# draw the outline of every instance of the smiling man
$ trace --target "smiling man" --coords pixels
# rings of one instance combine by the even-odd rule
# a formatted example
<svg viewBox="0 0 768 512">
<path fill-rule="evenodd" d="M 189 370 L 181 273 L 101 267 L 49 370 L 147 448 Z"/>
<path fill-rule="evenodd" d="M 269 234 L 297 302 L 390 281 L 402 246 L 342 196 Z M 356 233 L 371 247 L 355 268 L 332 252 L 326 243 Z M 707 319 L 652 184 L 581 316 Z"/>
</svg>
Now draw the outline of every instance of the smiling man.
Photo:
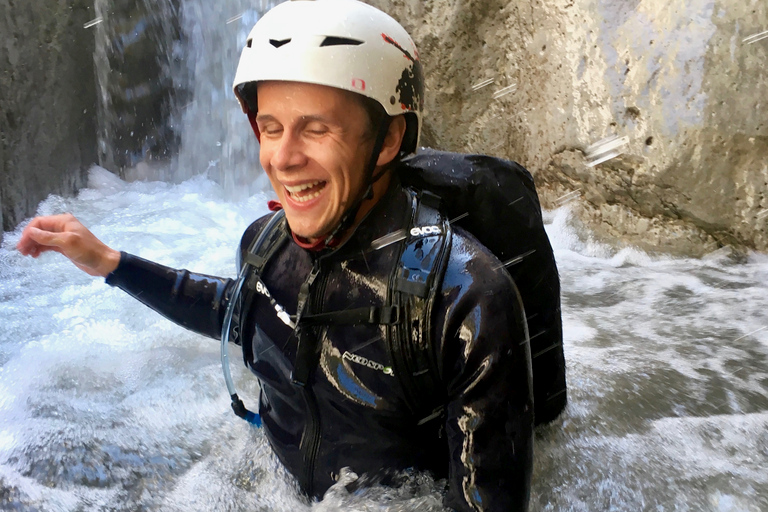
<svg viewBox="0 0 768 512">
<path fill-rule="evenodd" d="M 240 280 L 223 279 L 172 269 L 105 246 L 70 215 L 34 219 L 23 233 L 18 250 L 33 257 L 50 250 L 59 251 L 88 273 L 102 276 L 173 321 L 206 335 L 240 343 L 245 363 L 260 381 L 259 414 L 272 448 L 309 496 L 322 496 L 345 467 L 370 480 L 386 482 L 396 471 L 414 468 L 448 480 L 445 505 L 458 510 L 526 511 L 531 479 L 533 413 L 530 352 L 524 312 L 514 282 L 495 256 L 471 235 L 449 225 L 433 196 L 402 186 L 403 173 L 415 172 L 400 161 L 418 148 L 424 89 L 418 53 L 406 31 L 388 15 L 356 0 L 319 0 L 284 2 L 264 16 L 249 35 L 235 78 L 235 92 L 260 142 L 260 160 L 279 200 L 269 204 L 274 213 L 254 222 L 243 235 L 239 256 Z M 235 411 L 251 420 L 236 394 L 231 391 Z"/>
<path fill-rule="evenodd" d="M 365 108 L 364 99 L 355 93 L 310 83 L 263 81 L 257 83 L 258 108 L 255 121 L 260 139 L 260 161 L 284 209 L 292 232 L 300 238 L 315 241 L 333 231 L 354 203 L 360 202 L 371 177 L 364 171 L 370 162 L 380 122 L 375 127 Z M 380 169 L 390 164 L 398 154 L 406 125 L 404 116 L 398 116 L 389 120 L 384 139 L 374 165 Z M 373 185 L 372 192 L 375 198 L 380 198 L 389 185 L 390 173 L 386 172 Z M 361 202 L 355 213 L 354 223 L 363 218 L 376 201 L 369 200 Z"/>
</svg>

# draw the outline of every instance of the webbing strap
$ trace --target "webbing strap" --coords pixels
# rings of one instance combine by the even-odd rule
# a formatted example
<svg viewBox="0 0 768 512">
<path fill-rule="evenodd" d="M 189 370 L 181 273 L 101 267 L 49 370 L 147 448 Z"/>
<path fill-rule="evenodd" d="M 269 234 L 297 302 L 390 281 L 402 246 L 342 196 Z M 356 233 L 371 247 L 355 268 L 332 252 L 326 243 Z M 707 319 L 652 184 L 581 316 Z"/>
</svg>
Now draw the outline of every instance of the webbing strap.
<svg viewBox="0 0 768 512">
<path fill-rule="evenodd" d="M 284 214 L 277 213 L 268 221 L 266 225 L 250 244 L 246 257 L 239 271 L 240 276 L 236 283 L 235 289 L 227 307 L 222 328 L 221 347 L 222 366 L 225 380 L 231 399 L 231 406 L 235 414 L 239 417 L 258 427 L 262 426 L 260 415 L 247 409 L 235 390 L 229 367 L 228 348 L 228 341 L 239 342 L 243 349 L 243 357 L 247 361 L 250 344 L 243 343 L 239 339 L 242 334 L 241 328 L 245 321 L 253 299 L 254 293 L 246 293 L 247 298 L 243 302 L 242 291 L 244 282 L 255 263 L 260 273 L 268 259 L 248 261 L 248 256 L 256 255 L 263 257 L 267 252 L 275 250 L 274 246 L 279 244 L 284 237 L 271 237 L 275 231 L 284 232 L 284 229 L 275 229 L 284 218 Z M 265 246 L 264 242 L 267 238 L 271 239 L 271 246 L 266 249 L 263 255 L 260 251 Z"/>
<path fill-rule="evenodd" d="M 254 278 L 258 279 L 263 272 L 266 265 L 273 256 L 288 239 L 289 235 L 284 222 L 285 214 L 283 209 L 274 214 L 274 216 L 254 240 L 244 256 L 244 264 L 253 267 L 253 270 L 246 285 L 253 291 L 256 285 Z"/>
<path fill-rule="evenodd" d="M 409 191 L 411 196 L 412 214 L 407 232 L 409 236 L 403 246 L 399 262 L 390 279 L 390 302 L 401 306 L 404 311 L 404 320 L 388 329 L 388 342 L 395 376 L 399 378 L 408 404 L 417 420 L 417 425 L 422 425 L 442 416 L 445 388 L 442 384 L 442 371 L 432 338 L 432 311 L 435 299 L 442 284 L 449 257 L 452 233 L 449 221 L 438 211 L 439 197 L 423 192 L 418 198 L 415 192 Z"/>
<path fill-rule="evenodd" d="M 235 313 L 233 323 L 239 336 L 246 336 L 244 329 L 248 325 L 247 319 L 256 295 L 255 291 L 262 272 L 271 258 L 288 239 L 288 232 L 285 226 L 285 212 L 281 210 L 274 214 L 258 235 L 253 240 L 243 258 L 243 266 L 250 267 L 247 271 L 245 285 L 249 292 L 241 294 L 239 308 Z M 243 350 L 243 357 L 246 362 L 249 355 L 250 343 L 241 343 Z"/>
</svg>

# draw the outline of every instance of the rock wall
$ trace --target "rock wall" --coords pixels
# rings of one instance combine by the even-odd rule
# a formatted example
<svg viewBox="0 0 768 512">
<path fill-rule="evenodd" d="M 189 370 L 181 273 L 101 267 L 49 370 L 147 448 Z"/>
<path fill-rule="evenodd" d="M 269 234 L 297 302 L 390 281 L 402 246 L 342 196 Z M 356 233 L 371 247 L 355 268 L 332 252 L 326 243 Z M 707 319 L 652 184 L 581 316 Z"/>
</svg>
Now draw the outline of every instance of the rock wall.
<svg viewBox="0 0 768 512">
<path fill-rule="evenodd" d="M 424 143 L 445 149 L 495 154 L 519 161 L 535 174 L 544 206 L 555 207 L 568 192 L 579 191 L 580 200 L 572 202 L 579 217 L 602 235 L 647 249 L 698 255 L 727 244 L 768 250 L 768 125 L 766 118 L 768 95 L 768 38 L 751 44 L 744 38 L 768 29 L 768 5 L 758 1 L 732 2 L 721 0 L 585 0 L 577 3 L 569 0 L 368 0 L 405 24 L 419 46 L 427 77 L 428 96 Z M 621 156 L 590 168 L 586 153 L 588 146 L 611 135 L 629 138 Z"/>
<path fill-rule="evenodd" d="M 97 161 L 96 95 L 93 59 L 94 45 L 93 32 L 83 26 L 94 17 L 92 0 L 0 0 L 0 146 L 0 202 L 3 231 L 11 230 L 23 219 L 33 214 L 39 202 L 51 193 L 70 194 L 85 184 L 87 168 Z"/>
</svg>

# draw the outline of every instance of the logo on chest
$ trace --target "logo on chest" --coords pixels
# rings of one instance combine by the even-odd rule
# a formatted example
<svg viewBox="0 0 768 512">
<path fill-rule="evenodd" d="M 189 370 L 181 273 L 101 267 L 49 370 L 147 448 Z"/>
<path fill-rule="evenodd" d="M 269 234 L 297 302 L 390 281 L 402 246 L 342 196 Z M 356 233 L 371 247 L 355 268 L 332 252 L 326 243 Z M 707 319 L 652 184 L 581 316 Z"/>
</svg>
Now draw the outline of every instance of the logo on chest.
<svg viewBox="0 0 768 512">
<path fill-rule="evenodd" d="M 369 368 L 372 369 L 383 372 L 387 375 L 393 376 L 394 374 L 392 368 L 370 360 L 364 357 L 345 351 L 342 358 Z"/>
</svg>

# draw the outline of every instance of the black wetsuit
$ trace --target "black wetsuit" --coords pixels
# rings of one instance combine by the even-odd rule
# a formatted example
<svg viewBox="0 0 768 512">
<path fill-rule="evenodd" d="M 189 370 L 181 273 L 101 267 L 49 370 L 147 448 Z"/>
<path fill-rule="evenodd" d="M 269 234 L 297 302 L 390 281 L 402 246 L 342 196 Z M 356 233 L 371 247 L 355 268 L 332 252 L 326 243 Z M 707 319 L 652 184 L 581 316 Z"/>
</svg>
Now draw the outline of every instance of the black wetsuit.
<svg viewBox="0 0 768 512">
<path fill-rule="evenodd" d="M 531 479 L 533 421 L 530 354 L 523 313 L 514 283 L 496 258 L 467 232 L 455 229 L 447 269 L 432 315 L 432 338 L 441 357 L 445 392 L 445 418 L 417 425 L 422 416 L 409 412 L 398 379 L 394 377 L 383 325 L 331 325 L 318 330 L 320 358 L 306 388 L 290 382 L 298 344 L 292 329 L 277 317 L 265 294 L 256 295 L 242 338 L 245 363 L 260 381 L 259 411 L 267 437 L 279 458 L 310 495 L 322 496 L 345 466 L 360 474 L 378 475 L 383 470 L 413 468 L 432 471 L 437 478 L 448 477 L 447 506 L 459 510 L 526 511 Z M 306 251 L 290 239 L 270 261 L 261 277 L 270 294 L 290 315 L 296 312 L 299 289 L 314 267 L 318 274 L 311 287 L 310 306 L 313 312 L 344 310 L 385 304 L 388 281 L 398 256 L 398 243 L 371 251 L 371 242 L 403 227 L 410 208 L 406 192 L 395 182 L 343 246 L 319 253 Z M 206 276 L 164 267 L 124 253 L 118 269 L 107 278 L 107 283 L 118 286 L 173 321 L 202 334 L 219 338 L 233 280 Z M 255 221 L 244 234 L 240 247 L 244 252 L 270 216 Z M 244 397 L 247 403 L 254 403 L 256 397 Z"/>
</svg>

